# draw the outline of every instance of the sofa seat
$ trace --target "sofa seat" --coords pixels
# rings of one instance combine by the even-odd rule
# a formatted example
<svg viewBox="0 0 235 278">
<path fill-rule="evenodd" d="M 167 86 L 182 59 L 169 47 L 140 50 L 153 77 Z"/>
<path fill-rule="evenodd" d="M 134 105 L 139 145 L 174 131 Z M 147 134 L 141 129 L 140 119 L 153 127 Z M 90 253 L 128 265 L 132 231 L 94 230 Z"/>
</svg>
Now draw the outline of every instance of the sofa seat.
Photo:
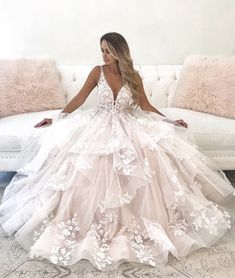
<svg viewBox="0 0 235 278">
<path fill-rule="evenodd" d="M 32 132 L 40 134 L 44 129 L 42 128 L 34 128 L 34 125 L 46 117 L 52 117 L 59 113 L 62 110 L 60 109 L 56 110 L 51 110 L 36 112 L 27 113 L 14 115 L 2 118 L 0 122 L 0 161 L 5 163 L 1 163 L 0 168 L 1 166 L 1 171 L 15 171 L 14 167 L 18 167 L 20 164 L 20 160 L 17 159 L 18 156 L 24 148 L 23 149 L 24 144 L 28 139 L 31 136 Z"/>
<path fill-rule="evenodd" d="M 60 108 L 59 110 L 51 110 L 36 112 L 27 113 L 14 115 L 2 118 L 0 122 L 0 152 L 15 151 L 21 151 L 25 139 L 26 139 L 31 135 L 32 131 L 35 131 L 34 125 L 40 121 L 44 118 L 54 116 L 60 112 Z M 37 128 L 39 134 L 42 128 Z"/>
<path fill-rule="evenodd" d="M 188 139 L 197 145 L 199 149 L 214 160 L 219 164 L 221 168 L 226 169 L 231 168 L 226 164 L 230 164 L 233 159 L 235 164 L 235 120 L 216 116 L 215 115 L 199 112 L 185 109 L 170 107 L 166 107 L 159 109 L 163 114 L 169 118 L 174 120 L 178 119 L 182 119 L 188 123 Z M 221 164 L 222 159 L 225 161 Z"/>
</svg>

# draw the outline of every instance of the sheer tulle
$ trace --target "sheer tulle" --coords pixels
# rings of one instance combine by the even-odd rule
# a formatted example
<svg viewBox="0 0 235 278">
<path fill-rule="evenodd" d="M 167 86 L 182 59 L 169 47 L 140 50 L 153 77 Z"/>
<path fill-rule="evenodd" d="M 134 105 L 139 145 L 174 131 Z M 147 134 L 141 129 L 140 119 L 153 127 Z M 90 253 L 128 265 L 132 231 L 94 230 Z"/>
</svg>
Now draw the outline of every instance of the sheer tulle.
<svg viewBox="0 0 235 278">
<path fill-rule="evenodd" d="M 231 227 L 230 213 L 223 205 L 224 200 L 233 196 L 234 189 L 222 171 L 207 157 L 198 151 L 195 145 L 189 142 L 183 129 L 166 122 L 158 114 L 130 108 L 131 95 L 127 87 L 121 88 L 115 103 L 111 91 L 101 70 L 98 94 L 98 105 L 96 109 L 75 111 L 65 118 L 44 129 L 40 135 L 35 132 L 26 144 L 22 157 L 22 166 L 5 190 L 0 210 L 0 222 L 3 228 L 9 235 L 14 234 L 21 245 L 29 251 L 30 257 L 46 258 L 55 264 L 70 265 L 86 258 L 99 269 L 118 266 L 123 261 L 141 262 L 155 266 L 160 263 L 167 263 L 169 252 L 179 259 L 195 249 L 212 245 Z"/>
</svg>

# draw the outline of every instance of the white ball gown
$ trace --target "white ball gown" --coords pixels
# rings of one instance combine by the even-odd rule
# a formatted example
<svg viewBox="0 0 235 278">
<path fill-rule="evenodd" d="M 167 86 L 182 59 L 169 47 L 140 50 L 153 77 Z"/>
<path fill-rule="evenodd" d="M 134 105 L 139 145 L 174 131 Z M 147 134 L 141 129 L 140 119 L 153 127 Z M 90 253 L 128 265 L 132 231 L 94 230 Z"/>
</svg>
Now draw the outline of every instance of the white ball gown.
<svg viewBox="0 0 235 278">
<path fill-rule="evenodd" d="M 222 205 L 225 199 L 234 198 L 234 188 L 221 170 L 206 156 L 199 152 L 196 146 L 180 135 L 177 129 L 185 129 L 164 121 L 162 117 L 155 113 L 130 108 L 131 94 L 127 86 L 122 87 L 115 100 L 101 67 L 101 73 L 97 89 L 98 103 L 96 109 L 84 110 L 77 110 L 43 130 L 41 134 L 29 142 L 23 154 L 24 162 L 5 190 L 0 210 L 0 222 L 4 231 L 10 235 L 14 234 L 18 242 L 29 251 L 30 258 L 47 259 L 57 265 L 71 265 L 83 259 L 87 259 L 100 270 L 115 268 L 122 262 L 138 262 L 154 266 L 167 263 L 169 253 L 179 259 L 194 250 L 214 244 L 231 226 L 231 213 Z"/>
</svg>

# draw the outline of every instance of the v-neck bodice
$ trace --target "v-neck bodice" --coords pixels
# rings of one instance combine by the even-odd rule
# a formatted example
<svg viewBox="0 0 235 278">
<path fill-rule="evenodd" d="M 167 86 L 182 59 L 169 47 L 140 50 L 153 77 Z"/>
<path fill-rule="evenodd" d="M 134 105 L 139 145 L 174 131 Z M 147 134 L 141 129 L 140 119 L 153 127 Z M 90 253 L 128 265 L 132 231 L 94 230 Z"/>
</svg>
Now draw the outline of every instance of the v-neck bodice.
<svg viewBox="0 0 235 278">
<path fill-rule="evenodd" d="M 100 66 L 100 76 L 98 84 L 98 109 L 100 109 L 108 111 L 114 110 L 120 112 L 128 109 L 129 110 L 132 99 L 132 95 L 130 90 L 128 86 L 124 85 L 120 88 L 120 89 L 116 94 L 116 98 L 113 91 L 108 83 L 103 71 L 102 66 Z"/>
<path fill-rule="evenodd" d="M 119 93 L 124 86 L 124 84 L 122 85 L 120 89 L 116 92 L 113 91 L 115 90 L 112 90 L 112 89 L 108 82 L 106 77 L 102 66 L 100 66 L 101 72 L 101 73 L 103 76 L 103 77 L 105 80 L 108 86 L 112 92 L 113 94 L 114 101 L 115 101 Z"/>
</svg>

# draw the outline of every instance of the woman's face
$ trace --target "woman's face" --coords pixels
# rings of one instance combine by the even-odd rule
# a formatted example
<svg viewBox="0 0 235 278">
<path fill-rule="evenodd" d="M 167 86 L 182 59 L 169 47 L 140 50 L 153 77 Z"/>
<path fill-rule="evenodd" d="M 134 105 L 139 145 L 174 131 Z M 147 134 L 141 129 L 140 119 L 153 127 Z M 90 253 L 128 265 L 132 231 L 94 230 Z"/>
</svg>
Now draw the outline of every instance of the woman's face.
<svg viewBox="0 0 235 278">
<path fill-rule="evenodd" d="M 101 50 L 103 58 L 103 60 L 106 65 L 111 64 L 117 61 L 118 60 L 114 58 L 109 51 L 108 46 L 106 40 L 103 40 L 101 43 Z"/>
</svg>

